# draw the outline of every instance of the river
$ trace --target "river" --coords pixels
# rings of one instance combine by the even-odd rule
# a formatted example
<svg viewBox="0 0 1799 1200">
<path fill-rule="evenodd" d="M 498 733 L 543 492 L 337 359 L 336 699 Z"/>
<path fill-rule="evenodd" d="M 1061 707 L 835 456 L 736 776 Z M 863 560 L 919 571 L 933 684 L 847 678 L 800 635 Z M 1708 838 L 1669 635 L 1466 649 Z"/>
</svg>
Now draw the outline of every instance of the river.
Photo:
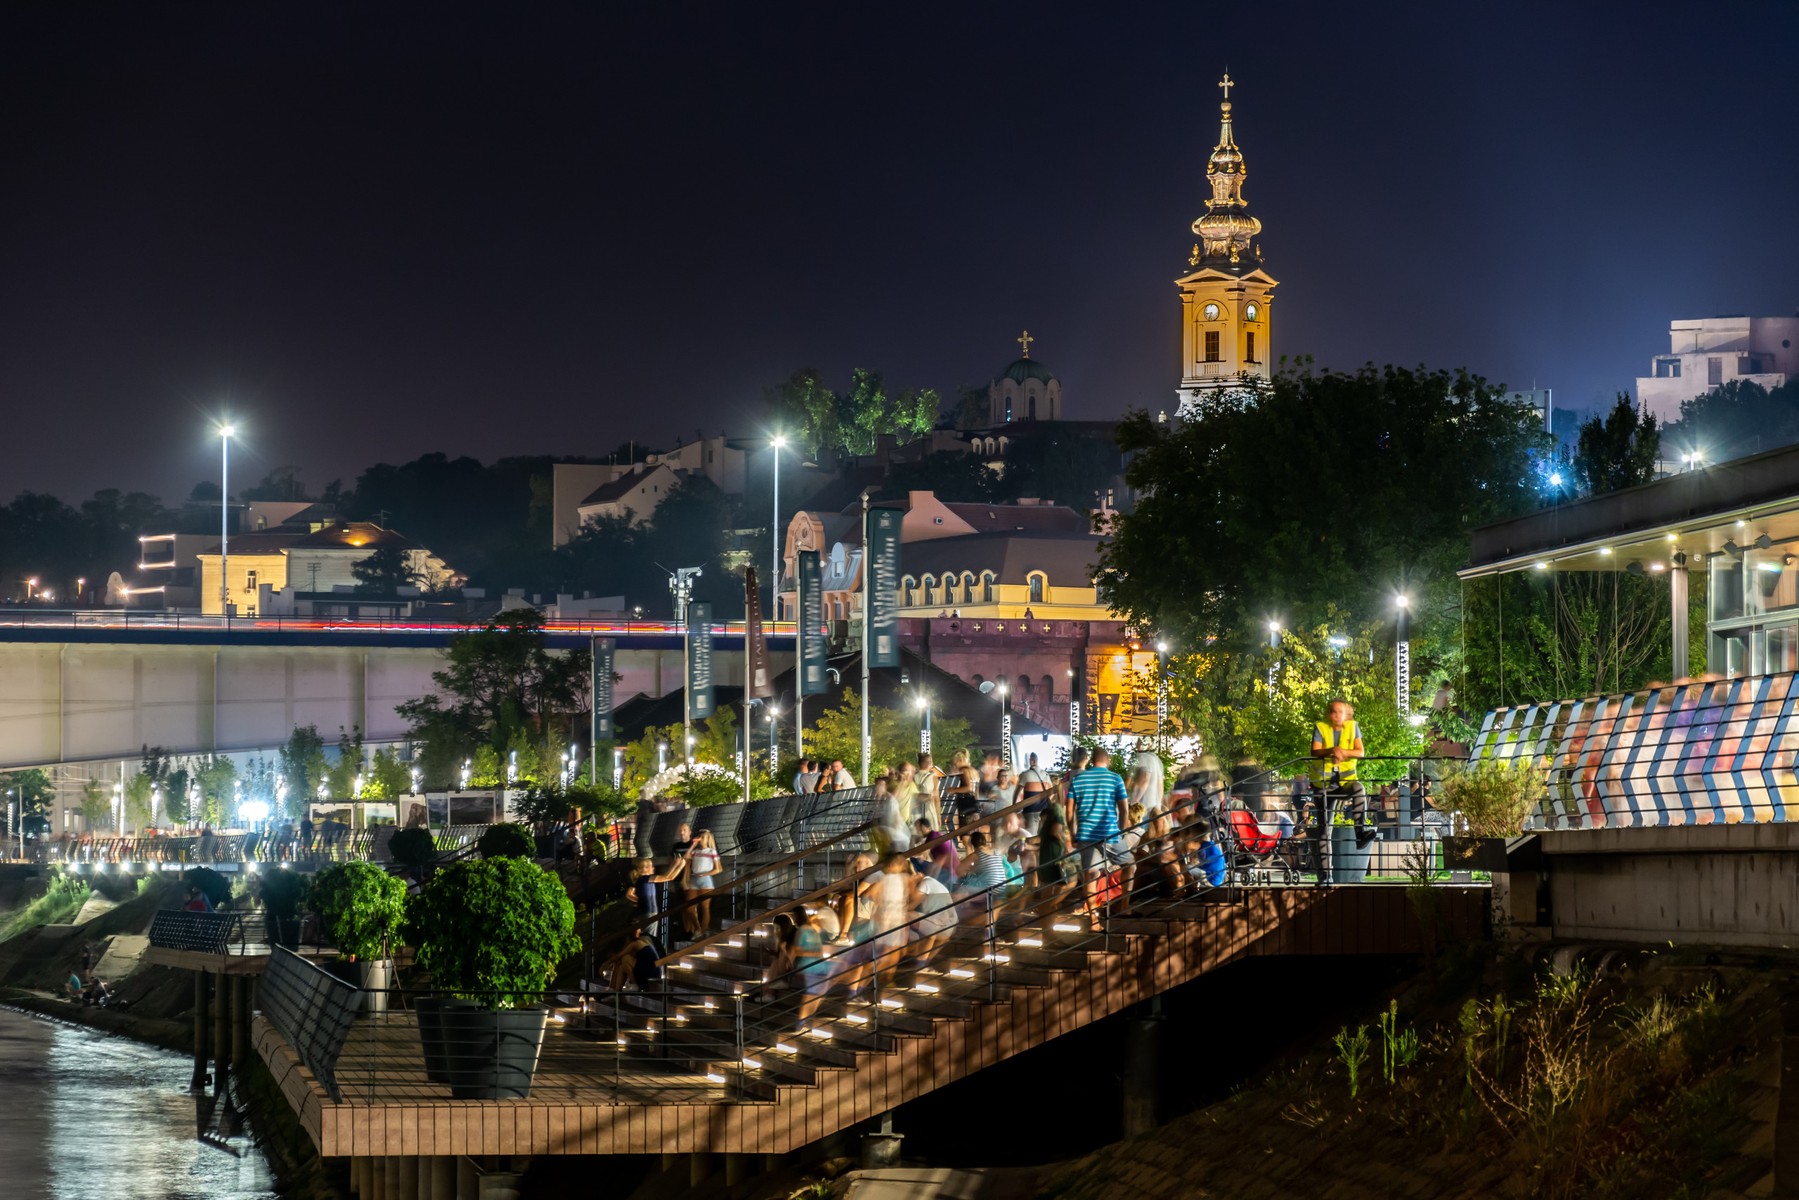
<svg viewBox="0 0 1799 1200">
<path fill-rule="evenodd" d="M 120 1037 L 0 1009 L 0 1196 L 54 1200 L 259 1200 L 278 1196 L 269 1164 L 244 1131 L 242 1121 L 222 1116 L 213 1099 L 190 1094 L 191 1058 Z M 203 1124 L 208 1138 L 196 1136 Z"/>
</svg>

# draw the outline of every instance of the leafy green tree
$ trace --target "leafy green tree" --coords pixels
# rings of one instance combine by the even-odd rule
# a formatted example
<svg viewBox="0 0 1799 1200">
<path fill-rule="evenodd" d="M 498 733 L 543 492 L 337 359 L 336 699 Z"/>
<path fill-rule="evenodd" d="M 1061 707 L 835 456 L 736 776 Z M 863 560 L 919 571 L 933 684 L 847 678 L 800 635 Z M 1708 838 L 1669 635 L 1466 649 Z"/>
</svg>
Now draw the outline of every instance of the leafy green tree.
<svg viewBox="0 0 1799 1200">
<path fill-rule="evenodd" d="M 856 455 L 873 454 L 879 437 L 892 435 L 902 446 L 936 427 L 942 400 L 933 389 L 910 389 L 890 395 L 879 372 L 854 368 L 849 389 L 839 393 L 826 386 L 815 369 L 807 368 L 795 373 L 789 380 L 766 391 L 765 398 L 772 423 L 797 441 L 808 455 L 832 452 Z"/>
<path fill-rule="evenodd" d="M 406 883 L 367 861 L 352 861 L 331 866 L 316 876 L 309 897 L 329 942 L 350 960 L 388 958 L 404 917 L 407 897 Z"/>
<path fill-rule="evenodd" d="M 24 813 L 41 813 L 47 810 L 55 798 L 55 788 L 48 774 L 39 768 L 13 771 L 0 776 L 0 793 L 4 793 L 4 800 L 21 802 Z"/>
<path fill-rule="evenodd" d="M 477 842 L 477 847 L 483 858 L 514 857 L 529 859 L 534 858 L 536 853 L 535 839 L 526 827 L 517 823 L 500 823 L 486 829 Z"/>
<path fill-rule="evenodd" d="M 1653 414 L 1640 414 L 1628 395 L 1620 393 L 1612 409 L 1604 417 L 1596 416 L 1580 425 L 1572 469 L 1583 492 L 1594 495 L 1615 491 L 1649 482 L 1654 478 L 1660 450 L 1660 435 Z"/>
<path fill-rule="evenodd" d="M 133 774 L 126 782 L 124 795 L 126 820 L 131 827 L 141 829 L 154 821 L 153 799 L 154 779 L 141 771 Z"/>
<path fill-rule="evenodd" d="M 1221 642 L 1223 650 L 1247 652 L 1266 639 L 1269 621 L 1301 630 L 1331 622 L 1356 631 L 1391 619 L 1397 592 L 1412 597 L 1415 643 L 1447 647 L 1459 623 L 1459 567 L 1466 559 L 1470 528 L 1536 507 L 1532 461 L 1548 447 L 1536 409 L 1465 373 L 1369 367 L 1352 374 L 1286 368 L 1245 404 L 1224 396 L 1204 399 L 1196 416 L 1170 427 L 1136 412 L 1119 425 L 1119 446 L 1133 456 L 1125 476 L 1139 496 L 1134 513 L 1117 518 L 1099 556 L 1102 598 L 1139 628 L 1182 648 Z"/>
<path fill-rule="evenodd" d="M 401 587 L 419 586 L 418 573 L 413 569 L 408 551 L 396 546 L 385 546 L 375 550 L 366 557 L 352 565 L 351 572 L 357 582 L 355 586 L 357 594 L 379 596 L 395 596 Z"/>
<path fill-rule="evenodd" d="M 205 756 L 195 760 L 194 778 L 200 789 L 202 823 L 220 825 L 232 814 L 231 806 L 236 794 L 237 772 L 231 759 L 224 756 Z"/>
<path fill-rule="evenodd" d="M 1751 381 L 1733 380 L 1682 402 L 1679 417 L 1661 430 L 1661 440 L 1671 460 L 1683 453 L 1701 453 L 1706 463 L 1718 463 L 1799 442 L 1799 381 L 1791 381 L 1769 390 Z"/>
<path fill-rule="evenodd" d="M 374 751 L 365 772 L 364 797 L 371 799 L 393 799 L 406 794 L 410 791 L 410 771 L 394 751 L 384 747 Z"/>
<path fill-rule="evenodd" d="M 453 863 L 436 873 L 408 909 L 404 933 L 408 943 L 417 947 L 419 962 L 431 976 L 433 987 L 489 1007 L 507 1008 L 536 1003 L 552 980 L 560 961 L 581 951 L 581 942 L 574 932 L 575 908 L 559 878 L 527 859 L 505 857 Z"/>
<path fill-rule="evenodd" d="M 84 829 L 90 832 L 98 831 L 108 820 L 111 812 L 112 798 L 110 789 L 97 780 L 90 779 L 84 783 L 78 809 L 84 821 Z"/>
<path fill-rule="evenodd" d="M 859 770 L 861 759 L 861 714 L 859 693 L 847 689 L 839 706 L 820 712 L 807 729 L 805 740 L 807 758 L 840 759 L 853 775 Z M 870 714 L 871 772 L 877 774 L 918 758 L 922 715 L 915 709 L 894 709 L 871 705 Z M 973 757 L 985 743 L 977 739 L 967 720 L 937 716 L 932 721 L 933 757 L 945 763 L 956 749 L 969 749 Z M 993 733 L 997 743 L 998 719 L 996 715 Z"/>
<path fill-rule="evenodd" d="M 191 822 L 189 791 L 195 786 L 192 773 L 187 766 L 171 766 L 163 780 L 164 807 L 166 816 L 174 825 L 186 826 Z"/>
<path fill-rule="evenodd" d="M 984 428 L 989 424 L 990 385 L 972 386 L 964 385 L 958 389 L 957 399 L 954 408 L 954 424 L 957 429 L 966 431 Z"/>
<path fill-rule="evenodd" d="M 287 741 L 276 751 L 280 776 L 287 784 L 286 796 L 287 817 L 296 819 L 303 815 L 316 796 L 320 785 L 326 778 L 330 765 L 324 747 L 324 739 L 314 724 L 294 728 Z"/>
<path fill-rule="evenodd" d="M 421 759 L 432 787 L 449 786 L 455 766 L 485 745 L 497 755 L 511 744 L 513 732 L 522 728 L 538 746 L 546 748 L 572 741 L 578 718 L 585 715 L 590 654 L 585 648 L 560 653 L 549 650 L 541 615 L 529 608 L 501 613 L 478 632 L 456 637 L 445 651 L 445 667 L 432 673 L 438 692 L 397 706 L 398 713 L 411 724 L 413 739 L 429 749 Z"/>
<path fill-rule="evenodd" d="M 357 777 L 363 777 L 366 786 L 363 739 L 359 726 L 346 730 L 340 726 L 336 760 L 326 769 L 325 782 L 330 797 L 341 799 L 350 798 L 355 794 Z"/>
</svg>

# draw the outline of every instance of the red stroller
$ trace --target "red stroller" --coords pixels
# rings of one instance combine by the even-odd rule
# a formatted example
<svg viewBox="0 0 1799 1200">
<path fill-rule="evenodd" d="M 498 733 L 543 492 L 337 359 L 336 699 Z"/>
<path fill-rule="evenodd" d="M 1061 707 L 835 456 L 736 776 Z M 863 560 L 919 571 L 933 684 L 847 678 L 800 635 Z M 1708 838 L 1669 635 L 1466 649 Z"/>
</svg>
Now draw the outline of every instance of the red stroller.
<svg viewBox="0 0 1799 1200">
<path fill-rule="evenodd" d="M 1245 884 L 1272 883 L 1277 871 L 1285 884 L 1298 883 L 1298 874 L 1288 859 L 1280 853 L 1281 842 L 1291 835 L 1291 823 L 1261 822 L 1249 809 L 1234 808 L 1225 812 L 1218 838 L 1226 854 L 1228 877 Z"/>
</svg>

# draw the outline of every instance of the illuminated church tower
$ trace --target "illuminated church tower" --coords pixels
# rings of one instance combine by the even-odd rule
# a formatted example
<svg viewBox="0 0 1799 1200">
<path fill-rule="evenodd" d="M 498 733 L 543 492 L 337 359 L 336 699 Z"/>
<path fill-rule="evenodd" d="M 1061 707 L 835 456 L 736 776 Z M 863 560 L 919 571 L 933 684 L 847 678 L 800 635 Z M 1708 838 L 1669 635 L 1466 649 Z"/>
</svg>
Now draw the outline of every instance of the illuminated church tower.
<svg viewBox="0 0 1799 1200">
<path fill-rule="evenodd" d="M 1191 226 L 1198 238 L 1188 262 L 1189 272 L 1177 280 L 1182 302 L 1182 369 L 1178 411 L 1185 417 L 1196 399 L 1208 391 L 1240 389 L 1246 379 L 1269 379 L 1271 354 L 1271 300 L 1276 281 L 1264 271 L 1258 241 L 1262 223 L 1249 213 L 1242 191 L 1246 171 L 1242 153 L 1234 142 L 1229 91 L 1234 84 L 1227 73 L 1222 80 L 1221 131 L 1208 163 L 1207 181 L 1212 193 L 1205 202 L 1206 211 Z"/>
</svg>

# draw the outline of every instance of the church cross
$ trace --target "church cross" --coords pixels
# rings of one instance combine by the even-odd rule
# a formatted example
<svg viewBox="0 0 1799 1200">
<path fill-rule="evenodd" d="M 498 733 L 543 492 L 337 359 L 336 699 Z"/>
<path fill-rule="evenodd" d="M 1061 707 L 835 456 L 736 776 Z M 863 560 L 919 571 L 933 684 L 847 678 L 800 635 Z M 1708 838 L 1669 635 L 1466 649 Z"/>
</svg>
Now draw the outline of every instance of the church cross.
<svg viewBox="0 0 1799 1200">
<path fill-rule="evenodd" d="M 1219 85 L 1223 90 L 1224 99 L 1228 101 L 1230 88 L 1235 85 L 1229 75 L 1227 69 Z"/>
<path fill-rule="evenodd" d="M 1028 360 L 1029 356 L 1029 344 L 1037 339 L 1032 338 L 1027 329 L 1023 331 L 1019 339 L 1015 339 L 1021 346 L 1023 352 L 1022 357 Z"/>
</svg>

